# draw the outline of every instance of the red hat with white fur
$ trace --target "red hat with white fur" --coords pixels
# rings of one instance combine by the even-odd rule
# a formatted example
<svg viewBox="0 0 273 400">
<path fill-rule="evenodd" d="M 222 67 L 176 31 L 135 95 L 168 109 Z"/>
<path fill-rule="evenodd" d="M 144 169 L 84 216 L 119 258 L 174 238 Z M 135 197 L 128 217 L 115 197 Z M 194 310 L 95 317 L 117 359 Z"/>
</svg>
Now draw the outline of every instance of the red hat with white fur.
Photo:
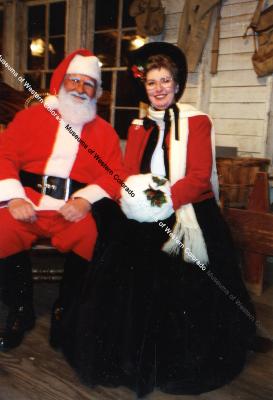
<svg viewBox="0 0 273 400">
<path fill-rule="evenodd" d="M 50 93 L 55 96 L 59 91 L 64 79 L 65 75 L 69 73 L 80 74 L 86 75 L 96 80 L 97 84 L 97 88 L 96 95 L 97 99 L 101 94 L 102 92 L 101 85 L 101 69 L 99 64 L 99 60 L 93 53 L 86 49 L 78 49 L 72 53 L 67 56 L 57 67 L 53 73 L 50 84 Z"/>
</svg>

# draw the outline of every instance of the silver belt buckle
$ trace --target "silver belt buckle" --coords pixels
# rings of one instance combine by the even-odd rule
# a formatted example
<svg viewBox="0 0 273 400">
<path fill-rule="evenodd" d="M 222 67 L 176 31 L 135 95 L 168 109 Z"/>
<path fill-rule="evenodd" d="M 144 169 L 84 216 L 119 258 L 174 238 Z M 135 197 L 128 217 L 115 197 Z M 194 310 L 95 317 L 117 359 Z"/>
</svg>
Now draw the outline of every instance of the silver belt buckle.
<svg viewBox="0 0 273 400">
<path fill-rule="evenodd" d="M 71 179 L 69 178 L 67 178 L 65 182 L 64 200 L 67 201 L 69 199 L 69 195 L 71 183 Z"/>
<path fill-rule="evenodd" d="M 57 190 L 57 186 L 53 184 L 48 184 L 47 181 L 49 176 L 48 175 L 44 175 L 42 178 L 42 184 L 37 184 L 37 188 L 38 186 L 41 190 L 41 193 L 45 195 L 46 195 L 46 193 L 47 189 L 54 190 L 54 191 Z"/>
</svg>

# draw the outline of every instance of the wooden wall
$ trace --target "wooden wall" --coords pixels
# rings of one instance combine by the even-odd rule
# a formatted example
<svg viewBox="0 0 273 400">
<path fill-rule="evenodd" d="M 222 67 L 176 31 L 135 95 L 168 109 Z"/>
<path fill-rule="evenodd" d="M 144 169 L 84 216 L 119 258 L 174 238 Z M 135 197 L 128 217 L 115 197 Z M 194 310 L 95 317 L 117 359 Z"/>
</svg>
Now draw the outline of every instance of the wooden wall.
<svg viewBox="0 0 273 400">
<path fill-rule="evenodd" d="M 257 78 L 252 66 L 251 58 L 254 48 L 252 35 L 243 40 L 243 34 L 250 21 L 257 4 L 257 0 L 222 0 L 221 12 L 219 54 L 218 73 L 212 76 L 210 72 L 211 45 L 216 16 L 215 12 L 208 40 L 200 63 L 195 73 L 189 74 L 188 84 L 181 101 L 189 103 L 210 114 L 214 119 L 216 130 L 216 144 L 220 146 L 237 146 L 239 155 L 262 157 L 266 156 L 272 158 L 273 148 L 273 125 L 272 121 L 273 85 L 272 75 L 267 77 Z M 183 9 L 185 0 L 162 0 L 167 15 L 166 20 L 166 27 L 163 40 L 176 44 L 178 36 L 179 24 Z M 268 5 L 273 4 L 273 0 L 268 0 Z"/>
</svg>

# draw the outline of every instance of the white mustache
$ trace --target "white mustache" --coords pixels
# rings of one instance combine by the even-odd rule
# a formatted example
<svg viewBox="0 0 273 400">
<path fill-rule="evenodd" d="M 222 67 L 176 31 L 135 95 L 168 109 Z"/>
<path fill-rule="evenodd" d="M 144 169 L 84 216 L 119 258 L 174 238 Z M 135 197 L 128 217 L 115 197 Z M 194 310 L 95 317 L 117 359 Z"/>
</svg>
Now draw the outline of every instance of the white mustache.
<svg viewBox="0 0 273 400">
<path fill-rule="evenodd" d="M 68 95 L 80 97 L 81 99 L 85 100 L 89 100 L 89 96 L 85 93 L 83 93 L 81 94 L 76 91 L 72 91 L 68 93 L 70 94 Z"/>
</svg>

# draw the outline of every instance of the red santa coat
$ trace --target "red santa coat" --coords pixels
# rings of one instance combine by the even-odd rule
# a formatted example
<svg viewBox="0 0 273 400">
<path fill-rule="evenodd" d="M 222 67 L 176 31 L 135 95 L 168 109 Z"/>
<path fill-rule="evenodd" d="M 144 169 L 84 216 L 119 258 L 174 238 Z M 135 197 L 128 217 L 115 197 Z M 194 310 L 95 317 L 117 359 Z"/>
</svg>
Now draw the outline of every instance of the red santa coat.
<svg viewBox="0 0 273 400">
<path fill-rule="evenodd" d="M 67 123 L 59 120 L 54 116 L 42 105 L 38 105 L 18 113 L 15 118 L 1 135 L 0 146 L 0 203 L 4 206 L 8 200 L 15 198 L 24 198 L 31 202 L 38 213 L 37 223 L 32 224 L 14 220 L 5 208 L 0 209 L 0 220 L 5 226 L 5 232 L 0 233 L 0 258 L 29 248 L 38 236 L 50 236 L 53 243 L 60 251 L 74 251 L 86 259 L 91 259 L 97 233 L 93 218 L 90 213 L 82 220 L 76 223 L 66 221 L 56 211 L 64 204 L 64 200 L 59 200 L 47 195 L 42 195 L 31 188 L 23 188 L 19 179 L 19 171 L 23 170 L 38 174 L 55 176 L 63 178 L 70 178 L 86 184 L 86 187 L 78 191 L 73 195 L 85 198 L 92 203 L 105 196 L 115 198 L 120 191 L 120 186 L 114 176 L 122 176 L 122 169 L 121 154 L 118 136 L 110 124 L 98 117 L 83 126 L 72 127 L 72 132 L 65 128 Z M 61 84 L 69 64 L 75 54 L 92 55 L 89 51 L 80 50 L 68 56 L 54 72 L 51 83 L 51 93 L 58 93 Z M 58 220 L 52 230 L 52 218 Z M 81 140 L 81 144 L 73 134 L 73 130 Z"/>
<path fill-rule="evenodd" d="M 186 204 L 199 202 L 214 196 L 210 182 L 212 167 L 211 125 L 209 118 L 203 114 L 197 116 L 189 117 L 189 133 L 187 151 L 186 173 L 185 177 L 177 181 L 171 188 L 173 206 L 175 210 Z M 137 123 L 136 119 L 136 124 L 132 124 L 129 129 L 128 139 L 126 147 L 124 162 L 128 175 L 131 175 L 140 173 L 140 165 L 145 148 L 152 129 L 145 130 L 144 126 Z M 169 156 L 170 133 L 166 138 L 166 145 Z"/>
<path fill-rule="evenodd" d="M 0 258 L 4 258 L 17 252 L 29 249 L 39 236 L 50 236 L 53 245 L 63 252 L 72 250 L 84 258 L 91 259 L 97 235 L 96 226 L 90 213 L 84 219 L 76 223 L 65 221 L 60 214 L 49 210 L 57 210 L 64 204 L 64 200 L 58 200 L 46 195 L 42 195 L 31 188 L 23 188 L 19 180 L 18 174 L 20 169 L 43 175 L 53 159 L 52 167 L 58 169 L 50 175 L 66 178 L 68 177 L 88 185 L 74 194 L 76 196 L 87 198 L 91 203 L 105 196 L 114 198 L 120 193 L 120 186 L 114 178 L 117 174 L 122 176 L 121 155 L 119 144 L 119 139 L 113 128 L 105 121 L 99 117 L 84 126 L 81 133 L 81 138 L 88 147 L 84 148 L 67 129 L 61 129 L 60 124 L 44 107 L 39 105 L 18 113 L 14 120 L 2 135 L 0 147 L 0 201 L 5 202 L 12 198 L 25 198 L 32 202 L 38 213 L 37 223 L 33 224 L 20 222 L 13 219 L 7 209 L 0 209 L 0 219 L 5 229 L 0 229 Z M 71 168 L 69 148 L 65 143 L 62 149 L 57 143 L 59 134 L 65 134 L 73 149 L 76 145 L 76 155 Z M 50 230 L 54 221 L 56 230 Z M 56 163 L 54 159 L 61 161 Z"/>
<path fill-rule="evenodd" d="M 113 177 L 114 173 L 121 174 L 121 153 L 119 145 L 119 139 L 116 133 L 109 123 L 97 116 L 93 121 L 84 125 L 80 138 L 88 147 L 84 146 L 63 126 L 42 105 L 38 105 L 18 113 L 14 120 L 2 134 L 2 139 L 0 145 L 0 201 L 4 202 L 17 197 L 30 199 L 35 205 L 36 209 L 55 210 L 64 204 L 64 200 L 49 199 L 50 196 L 42 195 L 31 188 L 23 189 L 18 176 L 19 171 L 23 170 L 42 175 L 48 172 L 49 164 L 53 161 L 49 175 L 65 178 L 70 178 L 85 183 L 90 187 L 81 190 L 91 193 L 93 188 L 94 197 L 90 199 L 91 203 L 97 200 L 101 197 L 93 186 L 96 185 L 106 191 L 110 197 L 115 197 L 121 187 Z M 62 139 L 59 146 L 57 142 L 60 135 Z M 71 153 L 75 153 L 71 164 Z"/>
</svg>

